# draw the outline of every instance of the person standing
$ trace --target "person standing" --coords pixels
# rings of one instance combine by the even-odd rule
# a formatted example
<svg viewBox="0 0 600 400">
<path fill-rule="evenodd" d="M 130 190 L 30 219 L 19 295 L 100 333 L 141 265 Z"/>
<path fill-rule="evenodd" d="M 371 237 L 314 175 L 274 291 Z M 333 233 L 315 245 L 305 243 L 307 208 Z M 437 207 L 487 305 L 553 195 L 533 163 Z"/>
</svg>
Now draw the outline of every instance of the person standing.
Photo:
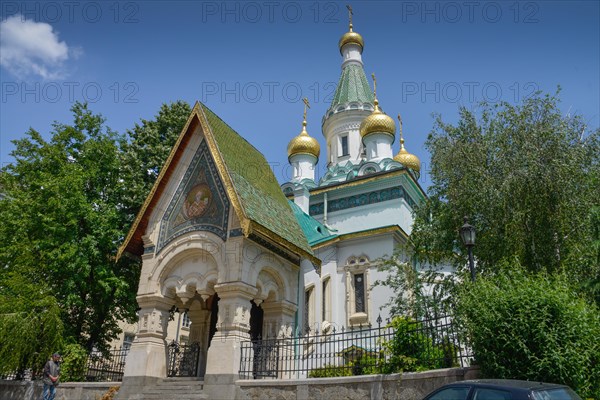
<svg viewBox="0 0 600 400">
<path fill-rule="evenodd" d="M 48 360 L 45 365 L 43 371 L 43 396 L 42 400 L 54 400 L 56 393 L 56 388 L 59 382 L 60 368 L 60 354 L 54 353 L 51 360 Z"/>
</svg>

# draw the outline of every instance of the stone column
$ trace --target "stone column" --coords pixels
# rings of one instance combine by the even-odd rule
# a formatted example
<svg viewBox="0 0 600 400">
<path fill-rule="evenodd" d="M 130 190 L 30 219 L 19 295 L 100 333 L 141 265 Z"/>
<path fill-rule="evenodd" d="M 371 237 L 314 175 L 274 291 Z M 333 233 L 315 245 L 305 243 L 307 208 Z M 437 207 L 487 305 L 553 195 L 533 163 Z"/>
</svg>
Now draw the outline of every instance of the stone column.
<svg viewBox="0 0 600 400">
<path fill-rule="evenodd" d="M 155 383 L 158 379 L 166 377 L 167 353 L 167 344 L 166 340 L 169 317 L 169 311 L 174 301 L 157 295 L 150 296 L 138 296 L 137 301 L 141 308 L 139 312 L 138 332 L 127 356 L 122 385 L 118 399 L 126 399 L 128 394 L 140 392 L 144 386 Z"/>
<path fill-rule="evenodd" d="M 266 337 L 277 338 L 277 344 L 279 348 L 278 357 L 278 379 L 291 379 L 290 370 L 293 370 L 293 348 L 292 339 L 295 315 L 297 308 L 296 304 L 283 300 L 282 301 L 262 303 L 261 307 L 264 311 L 264 321 L 263 332 Z"/>
<path fill-rule="evenodd" d="M 206 373 L 204 378 L 205 388 L 209 398 L 235 398 L 235 386 L 234 382 L 238 379 L 239 375 L 242 342 L 249 340 L 251 300 L 255 297 L 258 289 L 241 281 L 216 284 L 214 288 L 219 297 L 219 308 L 217 326 L 217 330 L 211 342 L 208 352 Z"/>
<path fill-rule="evenodd" d="M 197 300 L 192 303 L 188 312 L 187 313 L 191 323 L 189 337 L 189 344 L 195 343 L 195 342 L 199 344 L 198 376 L 202 377 L 205 375 L 207 360 L 208 340 L 209 332 L 210 310 L 208 310 Z"/>
</svg>

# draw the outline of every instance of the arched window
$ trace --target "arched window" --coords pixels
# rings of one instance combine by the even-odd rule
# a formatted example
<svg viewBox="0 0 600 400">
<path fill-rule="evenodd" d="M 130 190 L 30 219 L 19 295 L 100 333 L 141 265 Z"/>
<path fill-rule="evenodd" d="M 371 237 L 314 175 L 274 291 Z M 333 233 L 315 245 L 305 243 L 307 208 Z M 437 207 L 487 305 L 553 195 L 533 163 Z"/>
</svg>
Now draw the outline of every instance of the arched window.
<svg viewBox="0 0 600 400">
<path fill-rule="evenodd" d="M 345 265 L 346 275 L 346 286 L 348 291 L 347 302 L 347 322 L 349 326 L 366 325 L 369 323 L 370 306 L 369 283 L 369 269 L 371 264 L 367 256 L 361 255 L 348 258 Z"/>
<path fill-rule="evenodd" d="M 308 333 L 312 331 L 312 327 L 314 323 L 314 284 L 305 289 L 304 303 L 303 324 L 303 333 Z"/>
<path fill-rule="evenodd" d="M 331 322 L 331 280 L 329 276 L 326 276 L 322 282 L 322 322 L 326 321 Z"/>
</svg>

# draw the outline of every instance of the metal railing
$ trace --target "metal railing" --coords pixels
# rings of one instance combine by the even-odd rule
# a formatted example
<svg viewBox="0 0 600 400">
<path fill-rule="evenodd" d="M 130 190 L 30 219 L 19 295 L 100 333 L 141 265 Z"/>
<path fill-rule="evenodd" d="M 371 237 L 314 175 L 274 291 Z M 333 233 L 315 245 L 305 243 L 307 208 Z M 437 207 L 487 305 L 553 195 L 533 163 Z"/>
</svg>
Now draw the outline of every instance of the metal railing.
<svg viewBox="0 0 600 400">
<path fill-rule="evenodd" d="M 77 381 L 81 380 L 91 382 L 101 382 L 122 381 L 126 357 L 129 351 L 129 345 L 124 347 L 111 349 L 104 353 L 96 350 L 89 353 L 84 364 L 77 366 L 75 370 L 71 370 L 71 378 Z M 34 371 L 30 368 L 23 371 L 8 374 L 0 376 L 0 379 L 7 380 L 24 380 L 28 381 L 42 379 L 42 369 Z"/>
<path fill-rule="evenodd" d="M 180 344 L 174 341 L 168 347 L 168 367 L 167 377 L 197 377 L 200 353 L 200 344 L 196 342 L 189 344 Z"/>
<path fill-rule="evenodd" d="M 121 381 L 122 382 L 126 357 L 129 351 L 129 347 L 123 347 L 110 350 L 106 353 L 98 351 L 92 351 L 88 356 L 86 365 L 85 380 L 89 382 L 98 382 Z"/>
<path fill-rule="evenodd" d="M 416 321 L 408 319 L 396 319 L 384 326 L 380 317 L 377 326 L 357 326 L 339 329 L 329 326 L 323 332 L 316 331 L 303 333 L 298 330 L 288 329 L 288 335 L 242 342 L 241 350 L 240 379 L 257 379 L 272 378 L 285 379 L 345 376 L 428 370 L 433 369 L 470 365 L 472 355 L 469 348 L 459 340 L 459 334 L 450 316 L 441 317 Z"/>
</svg>

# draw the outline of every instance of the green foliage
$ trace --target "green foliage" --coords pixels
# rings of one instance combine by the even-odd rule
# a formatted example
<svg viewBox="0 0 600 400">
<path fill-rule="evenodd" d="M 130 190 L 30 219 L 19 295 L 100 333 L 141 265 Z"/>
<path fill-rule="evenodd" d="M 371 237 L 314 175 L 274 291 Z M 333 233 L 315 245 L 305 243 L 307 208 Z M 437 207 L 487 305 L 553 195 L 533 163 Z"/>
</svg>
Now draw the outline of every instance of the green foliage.
<svg viewBox="0 0 600 400">
<path fill-rule="evenodd" d="M 360 375 L 381 374 L 387 372 L 386 363 L 383 353 L 378 357 L 372 355 L 366 354 L 362 354 L 360 358 L 357 360 L 349 363 L 352 369 L 352 375 Z"/>
<path fill-rule="evenodd" d="M 379 270 L 386 272 L 384 279 L 375 282 L 373 287 L 386 286 L 393 290 L 396 295 L 391 297 L 384 307 L 390 307 L 390 315 L 407 315 L 418 319 L 425 317 L 429 318 L 450 313 L 452 294 L 455 285 L 454 276 L 442 272 L 432 267 L 417 268 L 406 259 L 415 257 L 408 248 L 398 248 L 392 257 L 378 260 Z"/>
<path fill-rule="evenodd" d="M 325 365 L 324 367 L 312 369 L 309 373 L 309 378 L 320 378 L 333 377 L 352 376 L 352 369 L 347 366 Z"/>
<path fill-rule="evenodd" d="M 0 373 L 41 367 L 49 355 L 60 348 L 62 341 L 75 342 L 89 351 L 93 347 L 105 351 L 110 341 L 119 334 L 118 321 L 135 319 L 135 298 L 139 275 L 139 263 L 123 257 L 115 263 L 115 255 L 187 118 L 192 109 L 183 101 L 163 106 L 154 120 L 144 120 L 125 136 L 116 133 L 106 126 L 103 117 L 92 112 L 86 104 L 76 103 L 72 106 L 73 122 L 69 124 L 54 122 L 49 141 L 32 128 L 24 138 L 14 141 L 15 149 L 11 154 L 15 161 L 0 170 L 0 186 L 5 197 L 0 202 L 0 263 L 3 268 L 0 283 Z M 67 348 L 66 367 L 69 379 L 77 379 L 83 353 L 75 344 Z"/>
<path fill-rule="evenodd" d="M 431 154 L 431 185 L 428 191 L 429 198 L 417 208 L 411 237 L 418 260 L 432 262 L 451 262 L 460 267 L 467 265 L 467 254 L 456 256 L 456 249 L 464 249 L 457 232 L 466 214 L 478 231 L 475 251 L 478 273 L 485 273 L 494 269 L 498 261 L 516 257 L 528 271 L 568 271 L 571 279 L 588 292 L 594 287 L 597 294 L 600 275 L 597 208 L 600 195 L 600 129 L 590 131 L 580 116 L 565 115 L 560 109 L 558 97 L 538 94 L 517 105 L 503 103 L 482 105 L 478 111 L 461 108 L 458 124 L 446 124 L 439 116 L 425 146 Z"/>
<path fill-rule="evenodd" d="M 14 141 L 15 149 L 12 153 L 16 163 L 8 165 L 0 176 L 0 183 L 7 196 L 0 204 L 0 218 L 3 222 L 0 232 L 0 264 L 5 266 L 5 272 L 48 286 L 60 305 L 65 334 L 89 349 L 94 345 L 101 348 L 118 333 L 117 321 L 135 316 L 135 292 L 139 270 L 126 260 L 115 263 L 114 256 L 123 236 L 123 219 L 120 213 L 120 192 L 123 186 L 120 174 L 119 143 L 124 139 L 103 125 L 103 117 L 92 113 L 85 104 L 76 103 L 72 109 L 74 121 L 71 125 L 55 123 L 51 138 L 48 142 L 36 131 L 30 130 L 24 138 Z M 12 343 L 16 338 L 2 336 L 3 343 Z"/>
<path fill-rule="evenodd" d="M 383 346 L 389 357 L 384 368 L 385 372 L 397 372 L 420 371 L 450 367 L 455 364 L 456 356 L 451 353 L 455 348 L 441 337 L 438 344 L 432 336 L 427 334 L 427 330 L 413 319 L 408 317 L 395 317 L 390 324 L 394 329 L 394 336 L 390 340 L 383 342 Z"/>
<path fill-rule="evenodd" d="M 468 283 L 459 291 L 457 312 L 470 337 L 472 346 L 483 377 L 504 378 L 513 378 L 562 383 L 569 385 L 583 397 L 600 397 L 600 313 L 597 307 L 581 298 L 564 276 L 560 275 L 553 277 L 544 273 L 532 274 L 524 271 L 518 262 L 502 264 L 499 273 L 486 277 L 482 277 L 474 284 Z"/>
<path fill-rule="evenodd" d="M 44 285 L 31 283 L 9 272 L 0 277 L 0 343 L 0 375 L 16 373 L 21 376 L 26 369 L 31 369 L 35 372 L 39 372 L 50 355 L 60 349 L 62 345 L 63 325 L 61 318 L 61 310 L 56 298 L 52 296 Z"/>
<path fill-rule="evenodd" d="M 84 381 L 85 377 L 88 355 L 88 351 L 80 345 L 75 343 L 65 345 L 62 355 L 61 374 L 61 380 L 67 382 L 75 382 Z"/>
</svg>

